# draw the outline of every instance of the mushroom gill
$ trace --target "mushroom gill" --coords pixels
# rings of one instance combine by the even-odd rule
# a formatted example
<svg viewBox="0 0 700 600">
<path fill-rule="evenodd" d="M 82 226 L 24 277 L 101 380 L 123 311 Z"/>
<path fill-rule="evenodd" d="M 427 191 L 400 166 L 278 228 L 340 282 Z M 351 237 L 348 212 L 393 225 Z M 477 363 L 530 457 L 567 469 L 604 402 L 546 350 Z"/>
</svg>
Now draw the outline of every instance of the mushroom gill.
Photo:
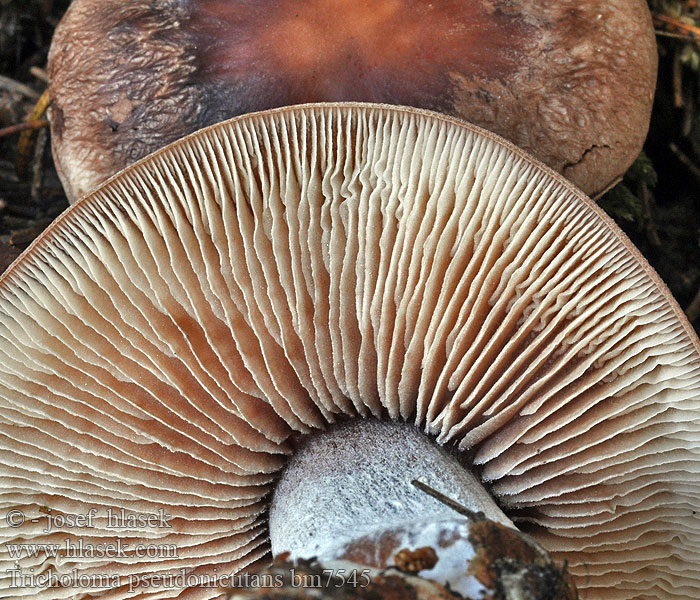
<svg viewBox="0 0 700 600">
<path fill-rule="evenodd" d="M 0 524 L 0 585 L 8 598 L 32 595 L 38 598 L 217 597 L 216 587 L 153 583 L 161 575 L 211 576 L 268 560 L 267 507 L 276 477 L 295 447 L 290 441 L 352 418 L 388 419 L 412 424 L 441 443 L 460 450 L 514 521 L 567 564 L 585 598 L 685 599 L 700 594 L 698 443 L 699 437 L 700 344 L 662 283 L 617 228 L 564 179 L 490 133 L 434 113 L 370 105 L 312 105 L 249 115 L 202 130 L 133 165 L 72 207 L 0 280 L 0 504 L 7 515 Z M 58 544 L 57 555 L 10 555 L 10 543 Z M 66 548 L 78 544 L 122 544 L 123 552 L 75 556 Z M 110 515 L 159 515 L 158 523 L 112 522 Z M 60 587 L 47 587 L 29 576 L 60 575 Z M 71 526 L 67 515 L 87 515 L 94 509 L 93 519 Z"/>
</svg>

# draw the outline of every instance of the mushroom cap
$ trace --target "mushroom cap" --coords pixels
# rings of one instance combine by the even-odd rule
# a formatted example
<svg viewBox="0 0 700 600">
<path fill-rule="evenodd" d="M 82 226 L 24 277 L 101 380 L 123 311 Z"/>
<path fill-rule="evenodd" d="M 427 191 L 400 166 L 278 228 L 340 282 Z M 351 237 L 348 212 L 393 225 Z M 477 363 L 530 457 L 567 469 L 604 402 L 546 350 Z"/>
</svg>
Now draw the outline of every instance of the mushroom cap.
<svg viewBox="0 0 700 600">
<path fill-rule="evenodd" d="M 463 451 L 516 522 L 568 565 L 584 598 L 686 599 L 700 596 L 699 533 L 700 343 L 658 277 L 608 217 L 564 179 L 494 135 L 447 117 L 416 110 L 367 105 L 313 105 L 244 116 L 199 132 L 133 165 L 67 211 L 0 279 L 0 475 L 0 506 L 27 515 L 21 529 L 2 522 L 0 578 L 9 579 L 7 543 L 116 542 L 106 511 L 163 515 L 168 526 L 118 528 L 122 543 L 177 549 L 172 556 L 22 557 L 17 564 L 25 572 L 133 577 L 101 593 L 104 598 L 127 597 L 131 585 L 145 596 L 180 596 L 182 579 L 150 586 L 148 577 L 180 572 L 201 577 L 247 566 L 267 558 L 266 504 L 276 476 L 291 451 L 289 436 L 306 434 L 342 419 L 359 417 L 403 420 Z M 97 510 L 92 526 L 47 529 L 47 514 L 83 514 Z M 84 586 L 35 590 L 38 598 L 80 597 L 89 593 Z M 211 598 L 219 591 L 205 587 L 188 590 L 187 598 Z M 27 590 L 4 585 L 7 596 L 22 596 Z"/>
<path fill-rule="evenodd" d="M 436 110 L 474 123 L 504 136 L 567 177 L 589 195 L 597 195 L 617 181 L 639 153 L 647 132 L 656 77 L 656 44 L 646 0 L 542 0 L 538 2 L 503 0 L 374 0 L 363 2 L 347 0 L 270 0 L 259 2 L 210 0 L 167 2 L 159 0 L 74 0 L 56 31 L 49 56 L 52 139 L 55 161 L 69 199 L 74 200 L 137 159 L 204 126 L 244 113 L 308 102 L 341 101 L 383 102 Z"/>
</svg>

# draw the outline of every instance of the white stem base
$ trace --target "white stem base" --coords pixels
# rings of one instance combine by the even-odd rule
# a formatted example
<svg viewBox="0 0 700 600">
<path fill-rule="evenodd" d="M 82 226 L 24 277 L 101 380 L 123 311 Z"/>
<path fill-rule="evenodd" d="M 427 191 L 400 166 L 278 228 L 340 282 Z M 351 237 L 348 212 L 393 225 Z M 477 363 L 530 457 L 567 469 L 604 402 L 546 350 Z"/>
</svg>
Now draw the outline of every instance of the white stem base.
<svg viewBox="0 0 700 600">
<path fill-rule="evenodd" d="M 394 551 L 405 546 L 416 547 L 430 545 L 436 548 L 448 530 L 451 538 L 462 537 L 459 554 L 461 558 L 459 567 L 463 577 L 470 545 L 466 540 L 467 519 L 415 487 L 410 481 L 417 479 L 475 512 L 483 512 L 486 518 L 510 527 L 514 527 L 473 474 L 418 430 L 408 424 L 356 421 L 322 433 L 314 434 L 291 460 L 276 489 L 270 511 L 269 525 L 273 555 L 291 552 L 290 559 L 318 557 L 327 560 L 345 557 L 357 560 L 359 552 L 367 564 L 382 567 L 392 563 Z"/>
</svg>

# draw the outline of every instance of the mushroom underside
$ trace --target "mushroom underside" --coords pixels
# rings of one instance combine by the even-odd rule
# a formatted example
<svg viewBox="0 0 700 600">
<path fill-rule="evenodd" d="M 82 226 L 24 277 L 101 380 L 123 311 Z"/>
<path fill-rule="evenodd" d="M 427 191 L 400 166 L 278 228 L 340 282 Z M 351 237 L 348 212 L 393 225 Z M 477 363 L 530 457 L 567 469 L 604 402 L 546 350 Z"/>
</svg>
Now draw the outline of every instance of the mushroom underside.
<svg viewBox="0 0 700 600">
<path fill-rule="evenodd" d="M 73 207 L 0 279 L 0 443 L 1 507 L 27 520 L 18 527 L 5 520 L 0 531 L 0 581 L 9 598 L 25 596 L 31 586 L 12 585 L 12 576 L 55 573 L 66 577 L 64 588 L 32 586 L 36 598 L 80 598 L 96 594 L 87 584 L 109 584 L 99 597 L 124 599 L 137 590 L 145 597 L 213 598 L 216 589 L 154 586 L 152 575 L 181 571 L 203 577 L 268 560 L 266 507 L 276 476 L 292 450 L 289 436 L 309 434 L 341 419 L 370 418 L 406 421 L 469 457 L 513 520 L 569 565 L 584 598 L 690 598 L 699 595 L 698 464 L 700 364 L 699 343 L 657 277 L 607 218 L 564 180 L 491 134 L 433 113 L 367 105 L 319 105 L 251 115 L 206 129 L 134 165 Z M 7 543 L 105 544 L 118 538 L 130 548 L 124 556 L 10 556 Z M 125 522 L 116 530 L 108 519 L 115 514 L 157 515 L 160 525 Z M 61 515 L 86 515 L 94 508 L 93 520 L 71 527 Z M 136 547 L 153 548 L 154 555 L 135 556 Z"/>
</svg>

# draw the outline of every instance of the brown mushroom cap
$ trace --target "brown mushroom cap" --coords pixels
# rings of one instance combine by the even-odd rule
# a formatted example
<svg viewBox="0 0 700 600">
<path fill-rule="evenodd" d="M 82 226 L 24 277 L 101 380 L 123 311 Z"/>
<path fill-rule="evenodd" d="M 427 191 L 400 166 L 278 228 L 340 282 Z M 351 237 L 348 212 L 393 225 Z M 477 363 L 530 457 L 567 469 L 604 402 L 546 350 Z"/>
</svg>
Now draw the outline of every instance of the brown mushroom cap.
<svg viewBox="0 0 700 600">
<path fill-rule="evenodd" d="M 510 140 L 567 177 L 589 195 L 596 195 L 618 180 L 639 152 L 647 131 L 656 74 L 656 45 L 646 0 L 548 0 L 529 2 L 504 0 L 372 1 L 326 0 L 248 2 L 213 0 L 162 2 L 158 0 L 75 0 L 57 29 L 49 57 L 52 135 L 55 161 L 69 198 L 74 200 L 137 159 L 204 126 L 244 113 L 307 102 L 334 101 L 383 102 L 436 110 L 478 124 Z"/>
<path fill-rule="evenodd" d="M 698 416 L 700 401 L 700 344 L 664 286 L 620 231 L 587 199 L 561 178 L 497 137 L 452 119 L 419 111 L 356 104 L 285 109 L 239 118 L 202 131 L 134 165 L 75 205 L 0 280 L 0 507 L 27 515 L 22 528 L 0 521 L 0 573 L 7 596 L 27 595 L 27 588 L 6 585 L 16 560 L 23 572 L 134 577 L 143 596 L 174 597 L 183 593 L 178 579 L 155 587 L 141 577 L 184 572 L 194 577 L 245 567 L 267 556 L 265 505 L 277 471 L 284 465 L 291 433 L 306 434 L 342 418 L 370 417 L 406 420 L 470 456 L 510 516 L 568 564 L 584 598 L 686 599 L 700 596 Z M 118 534 L 107 521 L 107 510 L 169 515 L 166 527 L 123 526 L 118 532 L 122 543 L 176 548 L 172 556 L 9 557 L 7 541 L 114 543 Z M 46 529 L 47 515 L 84 514 L 96 508 L 93 527 Z M 84 597 L 92 590 L 72 586 L 34 590 L 37 598 Z M 124 578 L 99 597 L 120 598 L 130 595 Z M 216 588 L 189 589 L 187 598 L 215 598 Z"/>
</svg>

